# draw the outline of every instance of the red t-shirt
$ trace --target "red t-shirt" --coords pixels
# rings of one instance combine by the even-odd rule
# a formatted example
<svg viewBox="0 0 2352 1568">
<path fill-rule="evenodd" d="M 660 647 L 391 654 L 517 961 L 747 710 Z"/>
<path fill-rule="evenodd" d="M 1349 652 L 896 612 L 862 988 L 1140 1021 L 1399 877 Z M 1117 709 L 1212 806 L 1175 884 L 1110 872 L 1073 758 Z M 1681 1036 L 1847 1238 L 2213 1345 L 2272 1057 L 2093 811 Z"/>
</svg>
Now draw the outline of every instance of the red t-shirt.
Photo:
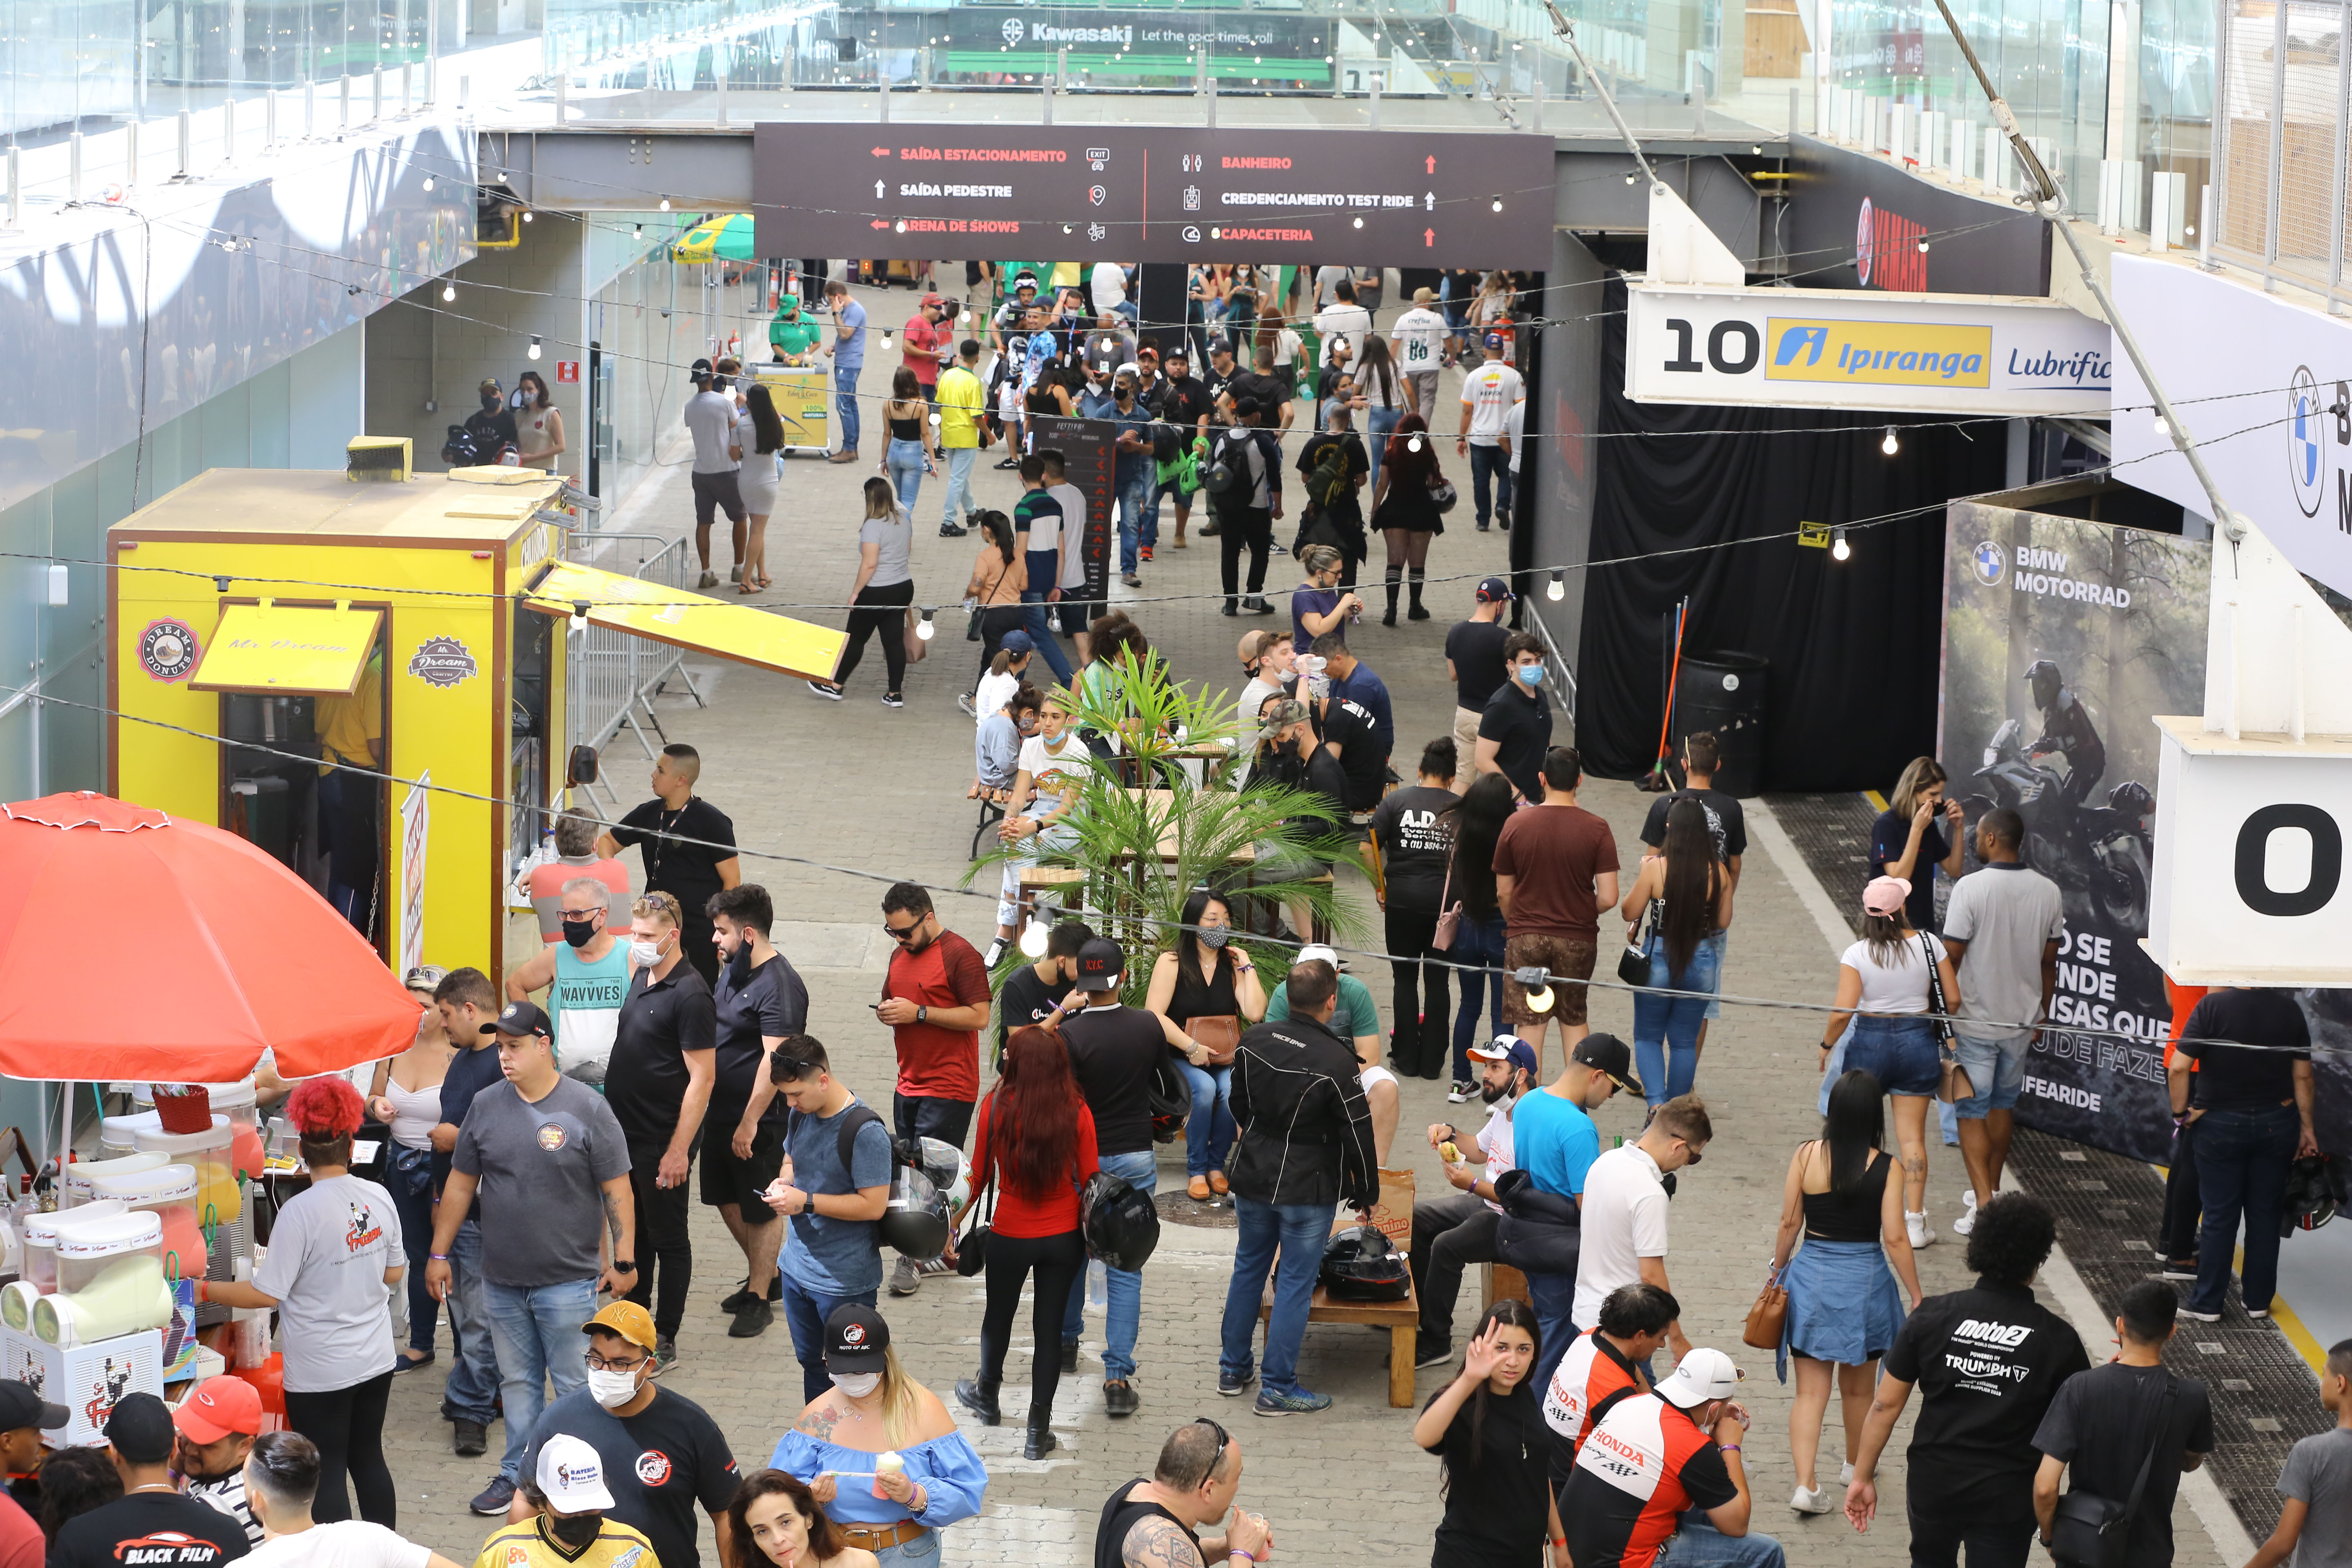
<svg viewBox="0 0 2352 1568">
<path fill-rule="evenodd" d="M 937 352 L 947 343 L 949 334 L 943 327 L 929 321 L 919 312 L 903 327 L 903 361 L 915 374 L 919 383 L 927 388 L 935 387 L 940 368 Z"/>
<path fill-rule="evenodd" d="M 1510 816 L 1497 840 L 1493 868 L 1497 875 L 1515 878 L 1507 931 L 1508 935 L 1537 933 L 1562 936 L 1584 942 L 1598 942 L 1598 910 L 1592 884 L 1598 875 L 1618 871 L 1619 862 L 1612 833 L 1605 819 L 1580 806 L 1543 805 L 1518 810 Z"/>
<path fill-rule="evenodd" d="M 1079 1187 L 1100 1168 L 1093 1117 L 1082 1100 L 1077 1107 L 1077 1142 L 1070 1177 L 1059 1180 L 1044 1194 L 1024 1193 L 1013 1186 L 1008 1170 L 997 1163 L 991 1139 L 992 1112 L 997 1103 L 993 1093 L 980 1105 L 971 1163 L 971 1191 L 978 1194 L 993 1169 L 996 1184 L 993 1215 L 988 1222 L 994 1232 L 1009 1237 L 1029 1238 L 1059 1236 L 1080 1229 Z"/>
<path fill-rule="evenodd" d="M 882 994 L 935 1009 L 961 1006 L 989 1006 L 992 997 L 987 971 L 980 954 L 962 937 L 949 930 L 918 953 L 900 948 L 891 958 Z M 898 1093 L 912 1097 L 974 1102 L 979 1097 L 979 1030 L 950 1030 L 931 1022 L 894 1026 L 899 1069 Z"/>
<path fill-rule="evenodd" d="M 47 1543 L 40 1527 L 23 1508 L 5 1493 L 0 1493 L 0 1568 L 43 1568 L 47 1552 Z"/>
</svg>

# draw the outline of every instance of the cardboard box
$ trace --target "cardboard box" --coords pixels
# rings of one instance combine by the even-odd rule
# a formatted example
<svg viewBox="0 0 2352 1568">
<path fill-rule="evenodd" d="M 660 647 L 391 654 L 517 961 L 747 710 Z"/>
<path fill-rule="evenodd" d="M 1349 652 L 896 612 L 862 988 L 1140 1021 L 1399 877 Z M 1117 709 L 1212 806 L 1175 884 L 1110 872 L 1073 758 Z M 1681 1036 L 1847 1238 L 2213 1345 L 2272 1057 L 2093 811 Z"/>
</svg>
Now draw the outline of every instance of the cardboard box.
<svg viewBox="0 0 2352 1568">
<path fill-rule="evenodd" d="M 29 1385 L 44 1399 L 65 1405 L 71 1415 L 66 1427 L 43 1431 L 44 1441 L 54 1447 L 102 1444 L 104 1426 L 118 1400 L 130 1392 L 144 1392 L 163 1396 L 162 1352 L 163 1331 L 149 1330 L 68 1350 L 47 1344 L 28 1334 L 0 1328 L 0 1375 Z"/>
</svg>

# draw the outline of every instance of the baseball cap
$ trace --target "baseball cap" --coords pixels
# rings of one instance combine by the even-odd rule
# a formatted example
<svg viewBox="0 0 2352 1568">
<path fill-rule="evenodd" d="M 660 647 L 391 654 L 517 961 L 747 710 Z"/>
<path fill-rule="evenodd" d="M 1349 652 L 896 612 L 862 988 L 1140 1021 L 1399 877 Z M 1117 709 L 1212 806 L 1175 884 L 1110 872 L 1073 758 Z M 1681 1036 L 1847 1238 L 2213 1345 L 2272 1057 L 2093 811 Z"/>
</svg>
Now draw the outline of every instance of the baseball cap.
<svg viewBox="0 0 2352 1568">
<path fill-rule="evenodd" d="M 1484 341 L 1485 346 L 1488 348 L 1500 348 L 1505 346 L 1506 341 L 1504 335 L 1499 332 L 1491 331 L 1486 334 Z"/>
<path fill-rule="evenodd" d="M 1428 304 L 1435 299 L 1432 289 L 1424 286 L 1415 289 L 1413 298 L 1416 304 Z"/>
<path fill-rule="evenodd" d="M 537 1486 L 555 1511 L 565 1514 L 608 1511 L 617 1505 L 604 1479 L 602 1459 L 596 1449 L 584 1440 L 564 1433 L 549 1436 L 541 1447 L 536 1466 Z"/>
<path fill-rule="evenodd" d="M 1510 601 L 1514 596 L 1507 578 L 1499 576 L 1491 576 L 1482 580 L 1476 588 L 1475 598 L 1481 602 L 1498 603 Z"/>
<path fill-rule="evenodd" d="M 945 305 L 945 300 L 941 295 L 935 293 L 925 293 L 920 299 L 919 305 L 923 307 L 941 306 Z"/>
<path fill-rule="evenodd" d="M 1882 917 L 1892 917 L 1901 913 L 1912 889 L 1912 883 L 1907 879 L 1888 876 L 1882 876 L 1870 881 L 1864 889 L 1863 903 L 1865 914 Z"/>
<path fill-rule="evenodd" d="M 1533 1048 L 1525 1041 L 1515 1035 L 1502 1034 L 1495 1037 L 1490 1042 L 1467 1047 L 1466 1056 L 1483 1061 L 1510 1061 L 1515 1068 L 1521 1068 L 1532 1074 L 1538 1070 L 1538 1062 Z"/>
<path fill-rule="evenodd" d="M 105 1438 L 128 1461 L 136 1465 L 161 1464 L 170 1458 L 173 1446 L 174 1427 L 169 1411 L 157 1395 L 139 1391 L 124 1395 L 115 1405 L 103 1428 Z"/>
<path fill-rule="evenodd" d="M 1726 1353 L 1703 1346 L 1690 1351 L 1668 1377 L 1658 1382 L 1654 1391 L 1663 1399 L 1681 1409 L 1691 1409 L 1711 1401 L 1734 1397 L 1743 1374 Z"/>
<path fill-rule="evenodd" d="M 1305 704 L 1294 699 L 1278 703 L 1268 713 L 1256 738 L 1262 742 L 1267 740 L 1298 723 L 1307 721 L 1309 716 Z"/>
<path fill-rule="evenodd" d="M 890 1333 L 886 1321 L 872 1308 L 853 1301 L 837 1308 L 825 1321 L 824 1364 L 830 1373 L 854 1374 L 884 1371 Z"/>
<path fill-rule="evenodd" d="M 52 1430 L 65 1426 L 70 1419 L 70 1412 L 64 1406 L 44 1401 L 26 1384 L 13 1380 L 0 1381 L 0 1433 L 31 1427 Z"/>
<path fill-rule="evenodd" d="M 494 1021 L 481 1026 L 481 1034 L 499 1034 L 520 1037 L 535 1034 L 551 1039 L 551 1026 L 545 1014 L 536 1005 L 527 1001 L 509 1002 Z"/>
<path fill-rule="evenodd" d="M 478 384 L 478 392 L 484 393 L 501 393 L 502 389 L 499 383 L 494 378 L 486 378 Z"/>
<path fill-rule="evenodd" d="M 197 1445 L 209 1445 L 231 1435 L 257 1436 L 262 1429 L 263 1405 L 258 1390 L 244 1378 L 224 1374 L 202 1381 L 172 1415 L 177 1430 Z"/>
<path fill-rule="evenodd" d="M 699 357 L 693 361 L 689 368 L 692 374 L 700 374 L 711 372 L 714 368 L 712 361 L 707 357 Z"/>
<path fill-rule="evenodd" d="M 1099 993 L 1117 989 L 1127 957 L 1118 943 L 1107 938 L 1097 937 L 1086 942 L 1077 953 L 1076 985 L 1081 991 Z"/>
<path fill-rule="evenodd" d="M 1000 647 L 1005 652 L 1015 655 L 1033 652 L 1034 648 L 1034 639 L 1024 631 L 1016 629 L 1006 633 L 1000 642 Z"/>
<path fill-rule="evenodd" d="M 1345 971 L 1349 966 L 1332 947 L 1326 944 L 1311 943 L 1300 947 L 1295 963 L 1299 963 L 1318 960 L 1329 963 L 1337 970 Z"/>
<path fill-rule="evenodd" d="M 1608 1033 L 1595 1033 L 1588 1036 L 1573 1051 L 1571 1060 L 1599 1070 L 1628 1093 L 1641 1096 L 1644 1093 L 1643 1085 L 1633 1075 L 1633 1058 L 1630 1047 L 1619 1037 Z"/>
<path fill-rule="evenodd" d="M 1034 290 L 1038 288 L 1037 280 L 1031 273 L 1024 272 L 1016 276 L 1013 286 L 1015 292 L 1024 288 Z"/>
<path fill-rule="evenodd" d="M 616 1300 L 606 1305 L 581 1328 L 583 1332 L 601 1331 L 609 1333 L 648 1351 L 656 1350 L 657 1336 L 653 1319 L 646 1308 L 633 1301 Z"/>
</svg>

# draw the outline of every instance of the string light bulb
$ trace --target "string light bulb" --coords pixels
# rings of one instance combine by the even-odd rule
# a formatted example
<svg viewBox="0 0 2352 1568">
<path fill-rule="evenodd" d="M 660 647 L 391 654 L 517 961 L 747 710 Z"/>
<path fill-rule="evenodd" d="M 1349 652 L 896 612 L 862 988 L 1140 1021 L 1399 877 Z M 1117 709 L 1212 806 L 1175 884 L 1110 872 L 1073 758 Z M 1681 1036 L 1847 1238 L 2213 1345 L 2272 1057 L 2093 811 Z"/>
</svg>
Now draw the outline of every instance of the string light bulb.
<svg viewBox="0 0 2352 1568">
<path fill-rule="evenodd" d="M 454 302 L 457 297 L 457 292 L 453 282 L 445 282 L 445 286 L 442 291 L 442 299 L 445 303 Z"/>
<path fill-rule="evenodd" d="M 1927 254 L 1930 248 L 1930 242 L 1927 238 L 1923 237 L 1916 241 L 1916 249 L 1921 254 Z"/>
<path fill-rule="evenodd" d="M 1499 195 L 1492 198 L 1492 210 L 1496 213 L 1501 213 L 1504 208 L 1503 199 Z"/>
<path fill-rule="evenodd" d="M 881 334 L 881 345 L 887 352 L 891 346 L 892 333 L 890 330 L 886 328 Z"/>
<path fill-rule="evenodd" d="M 540 360 L 542 356 L 541 338 L 535 334 L 531 339 L 527 357 L 534 361 Z"/>
<path fill-rule="evenodd" d="M 423 178 L 421 183 L 423 191 L 429 194 L 436 189 L 436 181 L 435 176 L 428 173 Z"/>
<path fill-rule="evenodd" d="M 672 211 L 672 205 L 669 197 L 665 195 L 659 198 L 659 210 L 665 213 Z"/>
<path fill-rule="evenodd" d="M 1546 592 L 1547 596 L 1550 601 L 1559 602 L 1565 598 L 1565 579 L 1564 571 L 1556 568 L 1550 574 Z"/>
<path fill-rule="evenodd" d="M 521 221 L 527 224 L 534 221 L 534 214 L 532 210 L 527 207 L 521 211 Z"/>
<path fill-rule="evenodd" d="M 2170 426 L 2162 415 L 2158 414 L 2152 421 L 2154 433 L 2160 438 L 2169 438 L 2171 432 Z"/>
<path fill-rule="evenodd" d="M 1851 559 L 1852 550 L 1845 529 L 1842 526 L 1833 529 L 1831 553 L 1834 560 L 1843 562 Z"/>
<path fill-rule="evenodd" d="M 1885 427 L 1885 436 L 1880 445 L 1882 452 L 1889 457 L 1897 456 L 1900 447 L 1895 426 L 1890 425 Z"/>
<path fill-rule="evenodd" d="M 576 631 L 585 630 L 588 625 L 588 614 L 591 606 L 587 601 L 573 601 L 572 613 L 569 618 L 570 629 Z"/>
<path fill-rule="evenodd" d="M 932 610 L 927 609 L 922 612 L 921 618 L 917 628 L 918 639 L 928 642 L 936 635 Z"/>
<path fill-rule="evenodd" d="M 1048 947 L 1049 934 L 1046 924 L 1042 919 L 1033 917 L 1025 924 L 1019 938 L 1018 945 L 1024 955 L 1034 960 L 1045 956 Z"/>
<path fill-rule="evenodd" d="M 1417 434 L 1411 437 L 1408 442 L 1408 451 L 1418 454 L 1423 448 L 1423 441 L 1421 437 Z"/>
</svg>

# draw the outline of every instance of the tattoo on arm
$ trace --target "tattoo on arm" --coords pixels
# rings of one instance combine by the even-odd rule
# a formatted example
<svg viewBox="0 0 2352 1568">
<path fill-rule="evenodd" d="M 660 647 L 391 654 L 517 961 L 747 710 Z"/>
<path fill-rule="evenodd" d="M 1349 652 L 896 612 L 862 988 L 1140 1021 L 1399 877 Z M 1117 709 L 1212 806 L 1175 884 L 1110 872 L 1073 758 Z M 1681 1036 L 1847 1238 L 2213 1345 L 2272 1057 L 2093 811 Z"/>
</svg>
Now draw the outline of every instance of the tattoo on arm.
<svg viewBox="0 0 2352 1568">
<path fill-rule="evenodd" d="M 805 1411 L 795 1426 L 796 1429 L 823 1442 L 828 1442 L 838 1419 L 838 1413 L 830 1407 Z"/>
<path fill-rule="evenodd" d="M 1163 1517 L 1147 1517 L 1137 1521 L 1128 1533 L 1121 1555 L 1125 1568 L 1202 1568 L 1201 1555 L 1189 1536 L 1174 1522 Z"/>
<path fill-rule="evenodd" d="M 600 1194 L 608 1227 L 616 1249 L 622 1235 L 622 1223 L 615 1196 L 610 1191 Z"/>
</svg>

